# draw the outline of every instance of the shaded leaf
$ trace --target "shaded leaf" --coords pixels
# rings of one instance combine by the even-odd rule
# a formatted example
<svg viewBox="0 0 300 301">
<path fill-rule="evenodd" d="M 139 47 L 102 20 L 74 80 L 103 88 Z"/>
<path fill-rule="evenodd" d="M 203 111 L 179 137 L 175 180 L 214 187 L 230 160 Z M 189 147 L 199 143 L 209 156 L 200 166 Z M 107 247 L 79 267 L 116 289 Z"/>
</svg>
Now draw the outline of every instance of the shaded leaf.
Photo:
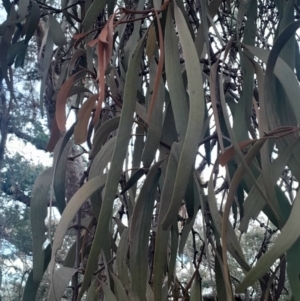
<svg viewBox="0 0 300 301">
<path fill-rule="evenodd" d="M 252 285 L 255 281 L 263 276 L 269 269 L 274 262 L 283 254 L 290 249 L 300 236 L 300 221 L 299 217 L 300 211 L 300 195 L 298 192 L 296 198 L 293 204 L 292 210 L 288 220 L 282 229 L 281 233 L 277 236 L 270 250 L 266 253 L 258 260 L 256 265 L 247 273 L 245 278 L 238 286 L 236 292 L 243 292 L 248 286 Z"/>
<path fill-rule="evenodd" d="M 54 45 L 52 35 L 49 34 L 49 30 L 46 34 L 47 34 L 47 42 L 46 40 L 45 50 L 42 62 L 43 67 L 42 70 L 42 77 L 40 89 L 40 105 L 42 113 L 43 113 L 44 94 L 46 85 L 46 82 L 48 75 L 49 70 L 51 63 L 53 51 L 53 47 Z"/>
<path fill-rule="evenodd" d="M 100 0 L 96 1 L 93 1 L 88 10 L 86 14 L 82 24 L 85 31 L 88 31 L 98 16 L 99 16 L 103 9 L 106 3 L 106 0 Z"/>
<path fill-rule="evenodd" d="M 54 44 L 58 46 L 62 46 L 67 43 L 67 41 L 64 33 L 61 27 L 56 18 L 51 15 L 49 15 L 49 33 L 52 37 Z"/>
<path fill-rule="evenodd" d="M 88 198 L 92 195 L 91 194 L 100 189 L 103 189 L 106 181 L 106 175 L 100 175 L 102 176 L 97 176 L 91 179 L 87 182 L 76 192 L 67 205 L 65 209 L 57 226 L 54 237 L 52 248 L 51 264 L 50 265 L 51 271 L 53 274 L 55 262 L 55 257 L 57 250 L 61 247 L 63 240 L 71 222 L 74 218 L 77 212 Z"/>
<path fill-rule="evenodd" d="M 79 295 L 79 300 L 87 288 L 90 282 L 93 273 L 96 267 L 99 254 L 103 245 L 107 243 L 106 238 L 107 233 L 109 233 L 109 222 L 111 218 L 114 201 L 123 165 L 123 162 L 127 152 L 127 148 L 131 135 L 132 121 L 135 108 L 135 103 L 137 87 L 137 83 L 139 76 L 140 61 L 142 53 L 145 35 L 137 45 L 130 62 L 126 78 L 123 104 L 119 128 L 116 140 L 116 144 L 111 163 L 112 168 L 109 171 L 103 199 L 106 201 L 102 203 L 101 210 L 98 218 L 98 222 L 93 243 L 88 261 L 85 275 Z"/>
<path fill-rule="evenodd" d="M 93 147 L 91 151 L 90 150 L 89 158 L 92 159 L 96 156 L 103 145 L 103 144 L 107 139 L 109 134 L 118 128 L 120 120 L 120 116 L 116 116 L 116 117 L 110 119 L 105 122 L 99 127 L 94 136 L 93 143 Z"/>
<path fill-rule="evenodd" d="M 131 176 L 127 182 L 125 187 L 121 192 L 121 194 L 123 194 L 128 190 L 134 185 L 135 185 L 142 176 L 145 175 L 146 171 L 144 168 L 141 168 L 139 169 Z"/>
<path fill-rule="evenodd" d="M 300 240 L 298 237 L 298 239 L 294 244 L 287 252 L 286 256 L 287 266 L 287 272 L 289 283 L 294 299 L 297 300 L 300 298 L 300 281 L 299 277 L 300 273 L 299 256 L 300 248 Z"/>
<path fill-rule="evenodd" d="M 130 285 L 129 273 L 128 264 L 128 254 L 129 246 L 128 237 L 129 231 L 127 227 L 123 232 L 121 236 L 120 241 L 116 255 L 116 257 L 117 269 L 120 280 L 122 283 L 125 289 L 128 290 Z"/>
<path fill-rule="evenodd" d="M 202 130 L 202 126 L 204 121 L 204 102 L 205 104 L 202 82 L 202 75 L 199 64 L 193 63 L 198 60 L 198 58 L 194 43 L 190 34 L 184 18 L 179 8 L 175 5 L 174 9 L 175 11 L 175 19 L 177 24 L 179 36 L 182 48 L 186 66 L 188 82 L 189 87 L 188 91 L 190 99 L 189 116 L 187 130 L 183 144 L 178 165 L 175 183 L 171 203 L 163 222 L 163 228 L 165 229 L 169 227 L 176 216 L 185 192 L 189 176 L 194 164 L 195 159 Z"/>
<path fill-rule="evenodd" d="M 25 39 L 25 43 L 28 43 L 31 38 L 36 30 L 40 20 L 40 10 L 39 6 L 35 0 L 31 0 L 31 8 L 30 19 L 28 27 L 26 33 Z"/>
<path fill-rule="evenodd" d="M 102 289 L 103 289 L 104 295 L 106 300 L 109 301 L 118 301 L 117 299 L 111 290 L 104 282 L 100 281 Z"/>
<path fill-rule="evenodd" d="M 46 239 L 47 228 L 45 225 L 45 219 L 47 216 L 47 209 L 49 200 L 48 196 L 52 180 L 53 170 L 51 167 L 42 173 L 36 180 L 33 187 L 32 191 L 31 208 L 31 226 L 33 242 L 33 282 L 40 282 L 43 276 L 44 272 L 44 268 L 45 254 L 43 248 L 44 243 Z"/>
<path fill-rule="evenodd" d="M 38 289 L 40 285 L 40 281 L 34 281 L 33 278 L 33 270 L 30 271 L 30 272 L 25 286 L 22 300 L 25 301 L 32 300 L 36 300 L 36 296 Z M 44 266 L 43 270 L 46 271 L 47 268 L 51 258 L 51 244 L 48 244 L 48 245 L 44 251 Z"/>
<path fill-rule="evenodd" d="M 129 234 L 130 246 L 130 261 L 132 285 L 132 290 L 136 293 L 140 300 L 145 299 L 146 294 L 146 290 L 148 267 L 148 254 L 147 254 L 149 238 L 152 216 L 157 188 L 160 175 L 160 166 L 163 161 L 159 161 L 152 166 L 143 185 L 135 205 L 131 221 Z"/>
<path fill-rule="evenodd" d="M 53 187 L 57 205 L 58 209 L 61 215 L 65 208 L 66 203 L 65 196 L 65 192 L 66 172 L 68 156 L 72 145 L 70 139 L 74 131 L 74 124 L 68 131 L 64 137 L 58 142 L 54 151 L 54 157 L 53 164 L 54 168 L 53 179 Z"/>
</svg>

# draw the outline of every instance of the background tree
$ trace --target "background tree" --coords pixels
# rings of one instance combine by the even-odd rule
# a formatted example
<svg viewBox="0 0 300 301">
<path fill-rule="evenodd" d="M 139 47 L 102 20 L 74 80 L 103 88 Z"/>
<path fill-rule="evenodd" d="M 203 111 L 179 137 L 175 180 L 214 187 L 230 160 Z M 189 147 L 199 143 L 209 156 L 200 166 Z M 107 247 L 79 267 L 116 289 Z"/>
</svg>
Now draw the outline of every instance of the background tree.
<svg viewBox="0 0 300 301">
<path fill-rule="evenodd" d="M 23 300 L 34 300 L 45 272 L 50 277 L 49 300 L 58 300 L 64 297 L 70 300 L 96 300 L 100 299 L 129 300 L 201 299 L 204 285 L 210 288 L 204 292 L 223 300 L 277 300 L 284 298 L 300 299 L 298 251 L 299 237 L 298 198 L 299 162 L 298 126 L 300 115 L 298 101 L 299 90 L 298 3 L 291 1 L 182 1 L 63 1 L 59 4 L 30 0 L 12 2 L 2 1 L 8 15 L 1 27 L 1 121 L 0 166 L 4 172 L 1 180 L 3 193 L 30 206 L 33 247 L 33 268 L 27 279 Z M 54 151 L 53 166 L 44 170 L 36 180 L 32 190 L 26 191 L 26 181 L 18 180 L 9 185 L 9 156 L 5 154 L 10 133 L 48 151 Z M 41 134 L 44 124 L 37 121 L 44 110 L 51 135 L 47 147 L 40 141 L 45 141 L 45 135 Z M 51 219 L 45 224 L 48 206 L 56 206 L 61 215 L 58 225 Z M 258 218 L 264 233 L 254 235 L 256 243 L 249 246 L 249 236 L 256 231 L 250 221 Z M 19 87 L 15 82 L 29 67 L 31 76 Z M 32 99 L 35 83 L 40 80 L 40 101 Z"/>
</svg>

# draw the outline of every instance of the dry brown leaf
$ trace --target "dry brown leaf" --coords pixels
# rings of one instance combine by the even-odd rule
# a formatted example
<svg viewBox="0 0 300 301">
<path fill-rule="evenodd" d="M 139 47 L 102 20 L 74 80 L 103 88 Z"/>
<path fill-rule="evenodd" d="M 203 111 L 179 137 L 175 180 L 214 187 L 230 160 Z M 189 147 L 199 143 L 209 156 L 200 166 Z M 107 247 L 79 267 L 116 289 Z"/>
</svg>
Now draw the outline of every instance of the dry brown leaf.
<svg viewBox="0 0 300 301">
<path fill-rule="evenodd" d="M 226 149 L 224 153 L 220 155 L 219 160 L 220 164 L 223 166 L 225 166 L 229 160 L 233 158 L 235 154 L 235 150 L 233 146 L 230 146 L 230 147 Z M 239 146 L 241 150 L 242 150 L 251 144 L 252 144 L 258 140 L 256 139 L 253 140 L 251 139 L 243 141 L 242 141 L 238 143 Z"/>
<path fill-rule="evenodd" d="M 57 123 L 56 118 L 54 118 L 52 126 L 51 135 L 49 141 L 47 145 L 47 151 L 52 152 L 53 152 L 54 149 L 57 143 L 60 138 L 60 132 Z"/>
<path fill-rule="evenodd" d="M 109 63 L 112 54 L 113 40 L 113 22 L 115 15 L 114 13 L 108 21 L 102 30 L 97 39 L 93 40 L 87 44 L 91 47 L 97 45 L 98 63 L 98 69 L 99 91 L 99 97 L 98 102 L 96 106 L 96 110 L 95 115 L 93 121 L 94 125 L 99 120 L 103 102 L 104 102 L 105 98 L 105 71 Z"/>
<path fill-rule="evenodd" d="M 86 73 L 87 71 L 86 70 L 82 70 L 77 73 L 73 75 L 61 86 L 60 90 L 57 95 L 56 108 L 56 114 L 55 116 L 58 128 L 61 131 L 66 131 L 66 108 L 65 108 L 68 97 L 69 92 L 74 83 L 76 77 L 80 74 Z"/>
</svg>

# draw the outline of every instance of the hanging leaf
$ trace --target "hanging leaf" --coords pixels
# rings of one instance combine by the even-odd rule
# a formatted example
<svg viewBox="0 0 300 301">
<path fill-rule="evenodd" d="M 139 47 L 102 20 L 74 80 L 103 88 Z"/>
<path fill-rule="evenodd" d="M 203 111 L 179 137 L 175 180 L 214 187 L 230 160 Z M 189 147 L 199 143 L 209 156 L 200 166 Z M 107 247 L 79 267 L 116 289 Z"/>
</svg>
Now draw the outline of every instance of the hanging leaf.
<svg viewBox="0 0 300 301">
<path fill-rule="evenodd" d="M 258 261 L 256 265 L 247 273 L 245 278 L 238 286 L 236 290 L 239 293 L 243 292 L 246 288 L 254 283 L 258 279 L 263 276 L 280 256 L 290 249 L 300 236 L 300 221 L 299 217 L 300 209 L 300 195 L 298 192 L 295 199 L 290 216 L 286 223 L 282 229 L 281 233 L 277 236 L 272 246 L 269 251 L 262 256 Z"/>
<path fill-rule="evenodd" d="M 31 270 L 27 279 L 26 284 L 24 290 L 23 297 L 22 301 L 32 300 L 36 300 L 36 297 L 40 284 L 41 281 L 34 281 L 33 276 L 33 270 Z M 51 244 L 48 244 L 44 251 L 44 264 L 43 269 L 45 273 L 51 258 Z"/>
<path fill-rule="evenodd" d="M 33 35 L 36 30 L 40 20 L 40 10 L 39 6 L 35 0 L 31 0 L 31 6 L 30 19 L 26 34 L 24 42 L 27 44 Z"/>
<path fill-rule="evenodd" d="M 131 244 L 130 247 L 130 265 L 132 284 L 132 289 L 142 301 L 145 297 L 146 293 L 146 289 L 148 268 L 148 264 L 147 260 L 148 256 L 147 252 L 148 248 L 148 241 L 149 239 L 152 216 L 157 188 L 158 181 L 160 176 L 160 166 L 163 161 L 159 161 L 152 166 L 147 176 L 144 184 L 140 192 L 135 206 L 130 225 L 129 240 Z"/>
<path fill-rule="evenodd" d="M 31 226 L 33 241 L 33 282 L 40 282 L 43 276 L 44 272 L 44 266 L 45 254 L 43 248 L 46 239 L 46 235 L 47 229 L 45 225 L 45 219 L 47 216 L 47 209 L 49 201 L 48 196 L 52 179 L 53 169 L 49 168 L 42 173 L 36 180 L 32 190 L 31 209 Z"/>
<path fill-rule="evenodd" d="M 83 27 L 85 31 L 88 31 L 98 16 L 99 16 L 107 2 L 106 0 L 99 0 L 97 1 L 93 1 L 88 10 L 83 21 Z"/>
<path fill-rule="evenodd" d="M 109 19 L 107 23 L 102 30 L 99 35 L 97 39 L 90 41 L 88 45 L 92 47 L 96 45 L 97 47 L 98 63 L 98 77 L 100 85 L 99 88 L 99 97 L 93 121 L 95 125 L 100 117 L 100 113 L 102 109 L 102 105 L 105 100 L 105 72 L 110 60 L 112 54 L 113 34 L 113 29 L 114 13 Z"/>
<path fill-rule="evenodd" d="M 163 223 L 164 229 L 168 228 L 177 214 L 179 208 L 185 192 L 188 181 L 189 175 L 194 165 L 194 163 L 202 130 L 202 126 L 204 121 L 204 102 L 205 104 L 202 82 L 202 76 L 200 68 L 200 65 L 194 63 L 197 59 L 197 53 L 192 38 L 180 9 L 175 5 L 174 9 L 175 11 L 175 18 L 177 25 L 184 58 L 185 58 L 189 88 L 188 91 L 190 99 L 189 116 L 186 134 L 183 142 L 179 161 L 177 171 L 171 204 L 165 217 Z"/>
<path fill-rule="evenodd" d="M 71 222 L 74 218 L 77 212 L 88 198 L 92 195 L 91 194 L 100 189 L 103 189 L 106 181 L 106 175 L 101 175 L 103 176 L 98 176 L 91 179 L 86 183 L 76 192 L 67 205 L 58 224 L 55 232 L 54 239 L 52 247 L 52 253 L 51 258 L 50 269 L 53 275 L 54 269 L 56 252 L 61 246 L 66 233 Z"/>
<path fill-rule="evenodd" d="M 99 254 L 103 245 L 107 243 L 106 238 L 107 233 L 109 233 L 108 226 L 111 218 L 113 202 L 115 198 L 116 192 L 118 186 L 120 175 L 122 171 L 123 162 L 126 155 L 128 143 L 129 143 L 133 117 L 135 106 L 135 101 L 137 86 L 137 82 L 139 75 L 139 71 L 138 73 L 144 42 L 145 35 L 138 43 L 131 59 L 126 77 L 123 105 L 121 115 L 118 133 L 116 140 L 116 144 L 111 163 L 112 168 L 109 171 L 103 199 L 105 200 L 102 205 L 98 220 L 96 231 L 87 266 L 85 275 L 80 292 L 79 297 L 80 299 L 86 290 L 96 266 Z"/>
</svg>

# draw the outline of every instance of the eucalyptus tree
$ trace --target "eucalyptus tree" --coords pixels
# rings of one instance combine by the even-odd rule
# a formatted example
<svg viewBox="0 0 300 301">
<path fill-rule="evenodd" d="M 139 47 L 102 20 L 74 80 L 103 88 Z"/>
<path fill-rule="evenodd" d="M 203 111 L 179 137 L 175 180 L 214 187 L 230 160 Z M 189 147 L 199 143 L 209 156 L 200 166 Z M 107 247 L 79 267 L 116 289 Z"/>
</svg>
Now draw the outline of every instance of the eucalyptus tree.
<svg viewBox="0 0 300 301">
<path fill-rule="evenodd" d="M 293 1 L 250 0 L 246 1 L 194 0 L 84 1 L 65 0 L 58 4 L 27 0 L 11 3 L 6 0 L 3 4 L 7 12 L 7 20 L 1 26 L 1 77 L 3 88 L 1 141 L 6 141 L 8 117 L 14 115 L 11 105 L 18 106 L 12 70 L 30 64 L 28 58 L 33 56 L 41 76 L 39 112 L 46 112 L 48 126 L 52 132 L 46 149 L 54 154 L 53 166 L 42 172 L 33 186 L 30 202 L 33 249 L 33 268 L 27 280 L 23 300 L 34 300 L 45 270 L 51 281 L 48 300 L 59 300 L 64 297 L 73 300 L 187 300 L 206 300 L 201 286 L 207 279 L 211 280 L 207 293 L 221 300 L 278 300 L 282 298 L 300 299 L 298 250 L 299 246 L 299 145 L 298 137 L 300 113 L 298 104 L 300 67 L 298 39 L 299 5 Z M 251 219 L 259 222 L 265 233 L 254 237 L 259 241 L 253 247 L 244 240 L 253 230 Z M 61 215 L 58 225 L 50 220 L 45 224 L 48 206 L 57 208 Z M 56 255 L 61 248 L 67 253 L 63 260 Z M 62 244 L 71 233 L 73 244 Z M 31 53 L 30 47 L 37 48 L 37 58 Z M 0 160 L 5 148 L 1 143 Z M 55 227 L 54 236 L 48 229 Z"/>
</svg>

